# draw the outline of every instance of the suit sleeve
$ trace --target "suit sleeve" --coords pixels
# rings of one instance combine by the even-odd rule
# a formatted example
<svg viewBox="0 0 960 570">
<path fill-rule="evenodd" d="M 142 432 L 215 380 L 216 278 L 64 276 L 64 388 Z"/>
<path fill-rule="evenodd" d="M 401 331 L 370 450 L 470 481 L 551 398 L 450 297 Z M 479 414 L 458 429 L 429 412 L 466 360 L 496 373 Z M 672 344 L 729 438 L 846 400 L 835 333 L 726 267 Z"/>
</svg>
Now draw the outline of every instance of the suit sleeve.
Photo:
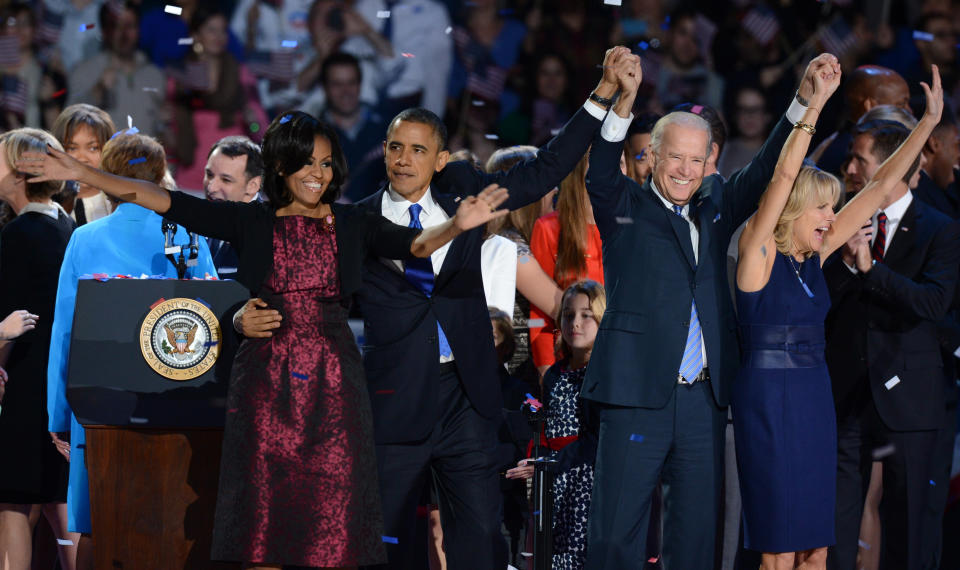
<svg viewBox="0 0 960 570">
<path fill-rule="evenodd" d="M 611 142 L 598 135 L 594 139 L 590 154 L 588 171 L 586 177 L 586 185 L 598 228 L 604 238 L 615 232 L 618 226 L 616 218 L 629 218 L 628 188 L 632 184 L 637 185 L 634 181 L 621 173 L 619 163 L 625 141 Z"/>
<path fill-rule="evenodd" d="M 167 212 L 160 214 L 165 218 L 183 226 L 189 231 L 205 236 L 230 242 L 238 251 L 243 248 L 244 229 L 252 217 L 255 208 L 264 207 L 258 203 L 243 203 L 227 201 L 214 202 L 192 196 L 181 191 L 172 191 L 170 193 L 171 204 Z"/>
<path fill-rule="evenodd" d="M 71 410 L 66 398 L 67 377 L 72 327 L 79 275 L 76 269 L 76 262 L 79 249 L 76 239 L 70 239 L 60 271 L 56 298 L 47 372 L 47 398 L 48 430 L 52 432 L 70 432 Z"/>
<path fill-rule="evenodd" d="M 927 258 L 920 275 L 915 280 L 898 274 L 882 263 L 877 263 L 865 276 L 865 291 L 894 306 L 900 311 L 922 319 L 931 320 L 939 320 L 944 318 L 950 308 L 957 282 L 958 263 L 960 263 L 960 223 L 950 222 L 934 234 Z"/>
<path fill-rule="evenodd" d="M 553 364 L 555 360 L 554 345 L 554 331 L 556 327 L 552 318 L 531 302 L 530 311 L 529 335 L 531 355 L 535 365 L 539 367 Z M 540 219 L 535 222 L 531 237 L 530 249 L 534 257 L 546 274 L 552 278 L 554 277 L 555 263 L 554 255 L 557 250 L 559 236 L 550 230 L 544 220 Z M 533 326 L 539 320 L 543 323 Z"/>
<path fill-rule="evenodd" d="M 420 232 L 420 230 L 394 224 L 379 214 L 364 210 L 365 233 L 364 234 L 366 250 L 376 256 L 389 259 L 404 259 L 410 257 L 411 244 Z"/>
<path fill-rule="evenodd" d="M 723 215 L 728 221 L 728 227 L 735 230 L 756 210 L 759 201 L 771 179 L 782 148 L 792 129 L 786 117 L 782 116 L 755 157 L 744 167 L 732 175 L 723 187 L 723 195 L 717 202 L 722 204 Z"/>
</svg>

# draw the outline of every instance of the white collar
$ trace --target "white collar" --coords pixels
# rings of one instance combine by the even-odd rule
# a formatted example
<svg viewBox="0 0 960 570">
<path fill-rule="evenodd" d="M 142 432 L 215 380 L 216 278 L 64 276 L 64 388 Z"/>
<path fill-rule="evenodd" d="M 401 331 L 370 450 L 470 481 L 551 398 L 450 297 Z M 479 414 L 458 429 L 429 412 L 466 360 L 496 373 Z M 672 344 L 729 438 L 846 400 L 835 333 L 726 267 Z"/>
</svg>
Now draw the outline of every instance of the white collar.
<svg viewBox="0 0 960 570">
<path fill-rule="evenodd" d="M 17 216 L 30 212 L 40 213 L 48 216 L 55 220 L 59 219 L 59 212 L 63 210 L 61 206 L 55 202 L 50 203 L 32 202 L 28 202 L 28 204 L 22 208 Z"/>
<path fill-rule="evenodd" d="M 676 214 L 674 208 L 676 205 L 669 201 L 661 194 L 651 176 L 650 184 L 654 193 L 671 213 Z M 681 214 L 684 218 L 688 218 L 690 202 L 682 206 Z"/>
<path fill-rule="evenodd" d="M 385 207 L 389 209 L 392 215 L 386 216 L 395 219 L 400 219 L 401 215 L 409 214 L 409 209 L 412 203 L 388 186 L 387 190 L 385 194 L 388 199 L 384 202 Z M 421 220 L 428 218 L 433 212 L 434 209 L 439 207 L 433 199 L 431 189 L 429 186 L 424 194 L 416 203 L 420 205 L 422 209 Z M 389 212 L 384 212 L 385 215 Z"/>
<path fill-rule="evenodd" d="M 912 201 L 912 192 L 908 189 L 905 194 L 887 207 L 881 210 L 878 210 L 878 213 L 882 211 L 887 216 L 888 222 L 894 221 L 898 222 L 902 218 Z"/>
</svg>

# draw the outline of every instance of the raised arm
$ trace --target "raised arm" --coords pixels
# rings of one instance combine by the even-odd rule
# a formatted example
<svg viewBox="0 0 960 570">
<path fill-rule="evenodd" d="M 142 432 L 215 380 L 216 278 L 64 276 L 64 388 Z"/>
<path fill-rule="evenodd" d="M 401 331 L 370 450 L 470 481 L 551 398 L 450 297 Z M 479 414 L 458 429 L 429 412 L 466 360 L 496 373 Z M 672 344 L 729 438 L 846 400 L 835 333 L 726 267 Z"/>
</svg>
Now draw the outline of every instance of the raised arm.
<svg viewBox="0 0 960 570">
<path fill-rule="evenodd" d="M 739 241 L 739 260 L 737 270 L 737 286 L 744 291 L 757 291 L 763 288 L 769 278 L 776 250 L 774 231 L 788 200 L 808 149 L 820 111 L 839 85 L 841 75 L 840 64 L 834 59 L 827 58 L 817 63 L 814 74 L 815 84 L 814 93 L 801 121 L 795 125 L 782 149 L 772 177 L 761 199 L 755 216 L 748 221 Z"/>
<path fill-rule="evenodd" d="M 836 221 L 825 236 L 821 252 L 821 259 L 825 259 L 854 235 L 863 224 L 863 220 L 870 218 L 879 208 L 891 191 L 895 189 L 913 164 L 933 130 L 939 122 L 943 108 L 943 92 L 940 74 L 936 65 L 932 65 L 932 87 L 921 81 L 926 98 L 926 109 L 920 121 L 908 137 L 893 154 L 884 161 L 864 188 L 838 213 Z"/>
<path fill-rule="evenodd" d="M 109 195 L 127 202 L 131 202 L 163 215 L 170 207 L 170 197 L 168 191 L 151 182 L 113 175 L 88 165 L 83 164 L 63 152 L 48 146 L 47 152 L 25 152 L 15 165 L 17 170 L 35 176 L 28 178 L 28 182 L 40 182 L 48 180 L 73 180 L 102 190 Z"/>
</svg>

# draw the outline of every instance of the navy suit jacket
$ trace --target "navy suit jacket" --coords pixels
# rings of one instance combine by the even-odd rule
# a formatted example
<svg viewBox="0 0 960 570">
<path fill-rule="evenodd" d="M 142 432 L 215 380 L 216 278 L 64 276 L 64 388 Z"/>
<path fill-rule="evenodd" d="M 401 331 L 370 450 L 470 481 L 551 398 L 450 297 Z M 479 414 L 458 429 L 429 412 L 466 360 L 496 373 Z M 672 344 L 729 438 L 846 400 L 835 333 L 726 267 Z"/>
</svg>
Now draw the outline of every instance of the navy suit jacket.
<svg viewBox="0 0 960 570">
<path fill-rule="evenodd" d="M 956 286 L 960 256 L 960 226 L 915 197 L 901 220 L 882 262 L 876 263 L 867 275 L 853 274 L 836 255 L 825 264 L 824 272 L 831 295 L 832 307 L 826 322 L 826 357 L 831 377 L 838 414 L 842 417 L 855 413 L 869 393 L 883 422 L 895 431 L 938 429 L 942 422 L 947 385 L 940 348 L 938 324 L 950 308 Z M 900 381 L 888 385 L 895 375 Z"/>
<path fill-rule="evenodd" d="M 584 381 L 582 396 L 605 404 L 659 409 L 667 403 L 675 388 L 688 333 L 692 300 L 696 301 L 716 403 L 722 407 L 729 403 L 729 388 L 739 362 L 736 322 L 726 275 L 726 252 L 732 232 L 753 213 L 770 179 L 791 125 L 782 117 L 753 161 L 725 182 L 718 176 L 704 177 L 703 184 L 691 201 L 691 218 L 695 220 L 699 230 L 699 263 L 695 262 L 688 222 L 665 207 L 648 180 L 642 186 L 619 172 L 619 160 L 623 142 L 612 143 L 597 136 L 592 147 L 587 186 L 602 241 L 607 304 Z"/>
<path fill-rule="evenodd" d="M 460 234 L 452 242 L 429 298 L 392 264 L 388 265 L 371 256 L 364 263 L 363 285 L 355 298 L 364 321 L 365 334 L 364 361 L 373 410 L 375 437 L 377 444 L 419 441 L 427 436 L 440 415 L 437 324 L 438 320 L 450 344 L 463 388 L 473 408 L 485 418 L 498 416 L 502 407 L 497 360 L 481 278 L 480 255 L 484 229 L 480 227 Z M 484 174 L 463 161 L 450 163 L 432 178 L 431 189 L 434 198 L 449 216 L 455 215 L 458 198 L 477 194 L 486 186 L 494 182 L 507 188 L 510 194 L 503 207 L 513 210 L 536 201 L 560 182 L 582 158 L 601 123 L 582 108 L 548 144 L 540 149 L 536 158 L 517 165 L 506 173 Z M 358 204 L 380 214 L 384 188 Z"/>
</svg>

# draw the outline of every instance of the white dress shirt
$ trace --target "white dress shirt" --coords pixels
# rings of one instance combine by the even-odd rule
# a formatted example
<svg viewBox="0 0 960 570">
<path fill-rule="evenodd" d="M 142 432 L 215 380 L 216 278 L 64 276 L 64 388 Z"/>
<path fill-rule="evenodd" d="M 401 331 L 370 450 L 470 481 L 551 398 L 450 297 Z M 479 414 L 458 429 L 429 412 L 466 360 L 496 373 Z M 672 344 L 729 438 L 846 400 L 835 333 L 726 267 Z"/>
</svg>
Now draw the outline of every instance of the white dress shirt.
<svg viewBox="0 0 960 570">
<path fill-rule="evenodd" d="M 515 300 L 516 288 L 517 255 L 517 245 L 513 241 L 498 235 L 492 235 L 481 245 L 481 273 L 486 301 L 488 306 L 494 307 L 508 314 L 512 318 Z"/>
<path fill-rule="evenodd" d="M 904 195 L 886 208 L 880 210 L 872 216 L 873 238 L 871 241 L 871 252 L 873 243 L 876 240 L 878 225 L 877 217 L 881 211 L 887 216 L 885 232 L 886 238 L 885 242 L 884 255 L 888 251 L 904 214 L 909 206 L 912 202 L 912 194 L 909 188 Z"/>
</svg>

